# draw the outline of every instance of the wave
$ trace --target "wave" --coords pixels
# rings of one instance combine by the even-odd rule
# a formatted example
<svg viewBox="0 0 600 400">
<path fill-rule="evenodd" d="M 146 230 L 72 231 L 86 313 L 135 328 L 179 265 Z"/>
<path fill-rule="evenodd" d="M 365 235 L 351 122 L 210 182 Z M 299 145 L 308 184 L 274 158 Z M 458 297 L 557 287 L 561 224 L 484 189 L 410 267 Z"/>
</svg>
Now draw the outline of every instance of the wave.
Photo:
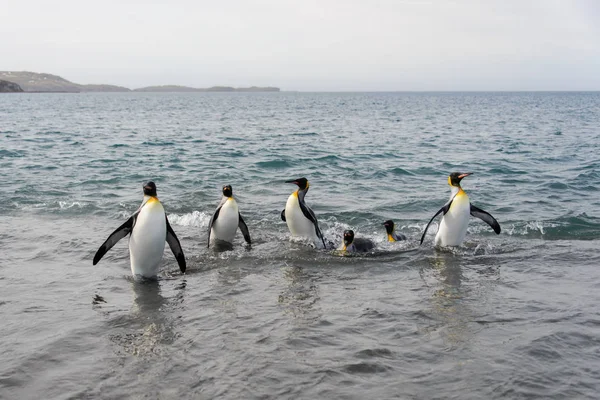
<svg viewBox="0 0 600 400">
<path fill-rule="evenodd" d="M 318 136 L 320 135 L 316 132 L 295 132 L 297 133 L 292 133 L 289 135 L 294 136 Z"/>
<path fill-rule="evenodd" d="M 142 145 L 149 146 L 174 146 L 175 144 L 174 142 L 168 141 L 162 141 L 158 140 L 160 141 L 146 141 L 142 142 Z"/>
<path fill-rule="evenodd" d="M 186 226 L 190 226 L 204 228 L 208 228 L 209 223 L 212 215 L 204 212 L 196 211 L 191 212 L 193 213 L 187 213 L 182 215 L 174 214 L 168 214 L 169 222 L 173 225 Z"/>
<path fill-rule="evenodd" d="M 33 165 L 27 165 L 21 168 L 31 170 L 55 170 L 59 168 L 58 166 L 52 165 L 47 165 L 35 164 Z"/>
<path fill-rule="evenodd" d="M 290 167 L 290 163 L 288 161 L 280 159 L 281 160 L 261 161 L 256 163 L 255 165 L 260 168 L 273 169 L 284 169 Z"/>
<path fill-rule="evenodd" d="M 520 221 L 500 221 L 502 231 L 500 235 L 530 239 L 557 240 L 596 240 L 600 239 L 600 218 L 587 216 L 586 214 L 581 214 L 574 216 L 564 216 L 556 219 Z M 490 238 L 497 236 L 488 225 L 480 221 L 471 218 L 468 230 L 467 239 L 478 236 L 482 236 Z M 414 239 L 419 239 L 427 223 L 423 222 L 406 222 L 398 225 L 397 230 Z M 435 220 L 430 226 L 425 240 L 431 239 L 435 236 L 439 226 L 439 220 Z M 372 238 L 377 238 L 377 234 L 373 233 Z"/>
<path fill-rule="evenodd" d="M 307 159 L 307 161 L 325 162 L 340 161 L 343 159 L 339 156 L 335 155 L 325 155 L 327 156 L 322 156 L 314 158 Z"/>
<path fill-rule="evenodd" d="M 508 166 L 504 166 L 502 167 L 492 167 L 488 172 L 488 174 L 493 175 L 526 175 L 529 173 L 525 170 L 517 169 L 512 168 Z"/>
<path fill-rule="evenodd" d="M 33 211 L 37 212 L 42 211 L 47 211 L 51 213 L 59 213 L 66 212 L 74 214 L 88 213 L 97 209 L 97 207 L 90 203 L 82 201 L 66 200 L 54 200 L 56 201 L 32 203 L 23 203 L 16 201 L 10 203 L 11 208 L 29 212 Z"/>
<path fill-rule="evenodd" d="M 584 213 L 576 216 L 566 216 L 551 220 L 541 220 L 521 221 L 501 224 L 503 230 L 502 234 L 513 236 L 519 236 L 533 239 L 556 240 L 596 240 L 600 239 L 600 218 L 590 217 Z M 482 234 L 488 232 L 493 235 L 489 227 L 484 224 L 478 224 L 469 226 L 469 233 Z"/>
<path fill-rule="evenodd" d="M 0 159 L 3 158 L 17 158 L 24 157 L 26 153 L 22 150 L 10 151 L 11 150 L 0 149 Z"/>
<path fill-rule="evenodd" d="M 77 201 L 58 201 L 59 208 L 62 209 L 70 209 L 74 207 L 78 208 L 82 208 L 86 207 L 90 204 L 88 203 Z"/>
<path fill-rule="evenodd" d="M 212 216 L 207 213 L 198 211 L 192 211 L 194 212 L 183 214 L 167 214 L 170 224 L 173 225 L 191 227 L 208 228 L 209 223 Z M 119 218 L 128 218 L 132 215 L 132 211 L 120 211 L 118 214 Z"/>
<path fill-rule="evenodd" d="M 398 167 L 397 167 L 390 170 L 389 171 L 391 174 L 396 175 L 405 175 L 410 176 L 414 175 L 413 173 L 405 169 Z"/>
<path fill-rule="evenodd" d="M 36 133 L 38 135 L 62 135 L 66 133 L 66 132 L 59 131 L 55 130 L 43 130 Z"/>
</svg>

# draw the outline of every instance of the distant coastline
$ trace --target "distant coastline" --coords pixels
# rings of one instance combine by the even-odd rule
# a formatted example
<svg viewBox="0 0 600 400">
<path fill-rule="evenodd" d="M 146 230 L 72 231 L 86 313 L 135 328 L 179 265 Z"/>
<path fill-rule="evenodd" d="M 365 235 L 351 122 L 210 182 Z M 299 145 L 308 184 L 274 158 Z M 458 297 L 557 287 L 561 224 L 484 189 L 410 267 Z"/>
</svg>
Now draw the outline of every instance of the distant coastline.
<svg viewBox="0 0 600 400">
<path fill-rule="evenodd" d="M 197 88 L 184 86 L 172 85 L 151 86 L 135 89 L 131 89 L 126 87 L 106 84 L 78 84 L 67 80 L 59 76 L 45 73 L 39 73 L 24 71 L 0 71 L 0 80 L 7 83 L 3 85 L 8 87 L 11 83 L 22 89 L 20 92 L 29 93 L 68 93 L 91 92 L 279 92 L 281 88 L 273 87 L 262 87 L 254 86 L 242 88 L 238 88 L 226 86 L 215 86 L 207 88 Z M 11 90 L 11 92 L 19 92 L 19 90 Z"/>
<path fill-rule="evenodd" d="M 281 90 L 276 87 L 258 87 L 254 86 L 245 88 L 237 88 L 225 86 L 216 86 L 208 88 L 196 88 L 184 86 L 172 85 L 164 85 L 160 86 L 151 86 L 132 90 L 135 92 L 278 92 Z"/>
</svg>

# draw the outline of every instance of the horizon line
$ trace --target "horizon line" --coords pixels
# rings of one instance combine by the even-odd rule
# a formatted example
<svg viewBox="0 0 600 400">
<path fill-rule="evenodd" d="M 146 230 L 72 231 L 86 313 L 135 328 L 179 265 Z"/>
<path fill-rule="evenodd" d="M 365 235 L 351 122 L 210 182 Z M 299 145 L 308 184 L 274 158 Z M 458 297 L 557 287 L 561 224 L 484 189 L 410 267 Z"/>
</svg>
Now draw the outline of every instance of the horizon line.
<svg viewBox="0 0 600 400">
<path fill-rule="evenodd" d="M 74 94 L 89 93 L 111 93 L 115 94 L 122 93 L 177 93 L 196 94 L 213 93 L 236 94 L 268 93 L 272 94 L 281 93 L 424 93 L 515 93 L 599 93 L 600 89 L 592 89 L 578 90 L 574 89 L 562 90 L 547 89 L 541 90 L 524 90 L 520 89 L 516 90 L 286 90 L 279 88 L 279 91 L 222 91 L 138 91 L 134 89 L 129 89 L 129 91 L 83 91 L 79 92 L 71 91 L 25 91 L 16 93 L 33 93 L 37 94 L 44 93 L 70 93 Z"/>
</svg>

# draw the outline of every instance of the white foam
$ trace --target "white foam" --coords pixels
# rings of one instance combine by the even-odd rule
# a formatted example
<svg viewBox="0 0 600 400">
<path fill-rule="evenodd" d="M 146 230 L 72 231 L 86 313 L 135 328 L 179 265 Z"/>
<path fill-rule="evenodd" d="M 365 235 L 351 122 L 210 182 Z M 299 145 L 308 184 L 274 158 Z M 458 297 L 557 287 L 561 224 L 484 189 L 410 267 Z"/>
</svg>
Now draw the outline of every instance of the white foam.
<svg viewBox="0 0 600 400">
<path fill-rule="evenodd" d="M 207 228 L 210 221 L 211 215 L 204 212 L 196 211 L 191 212 L 193 213 L 187 213 L 182 215 L 174 214 L 169 214 L 168 216 L 169 222 L 173 225 L 186 226 L 190 226 L 203 228 Z"/>
<path fill-rule="evenodd" d="M 58 208 L 62 210 L 65 210 L 73 208 L 80 208 L 87 207 L 88 203 L 76 201 L 53 201 L 51 202 L 47 202 L 37 203 L 29 205 L 23 205 L 17 202 L 14 202 L 13 205 L 18 208 L 25 210 L 41 210 L 48 209 L 52 210 Z"/>
<path fill-rule="evenodd" d="M 60 209 L 69 209 L 75 207 L 81 208 L 86 206 L 88 204 L 87 203 L 76 201 L 70 202 L 64 201 L 60 201 L 58 202 Z"/>
<path fill-rule="evenodd" d="M 126 218 L 126 219 L 130 217 L 133 213 L 134 212 L 128 211 L 120 211 L 118 214 L 120 218 Z"/>
<path fill-rule="evenodd" d="M 526 231 L 526 232 L 531 230 L 532 231 L 538 231 L 542 234 L 544 234 L 544 228 L 545 228 L 543 223 L 539 221 L 529 221 L 525 227 Z"/>
</svg>

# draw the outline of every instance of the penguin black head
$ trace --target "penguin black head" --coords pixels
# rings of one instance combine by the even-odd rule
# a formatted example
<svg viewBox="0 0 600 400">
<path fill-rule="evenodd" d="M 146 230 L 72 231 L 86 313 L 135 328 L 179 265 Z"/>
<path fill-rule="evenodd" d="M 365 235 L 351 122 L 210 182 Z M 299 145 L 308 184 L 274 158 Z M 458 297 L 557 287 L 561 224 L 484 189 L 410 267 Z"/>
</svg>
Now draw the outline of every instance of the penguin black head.
<svg viewBox="0 0 600 400">
<path fill-rule="evenodd" d="M 301 191 L 302 190 L 308 189 L 309 185 L 308 181 L 306 178 L 302 177 L 294 180 L 286 181 L 286 183 L 292 183 L 297 184 Z"/>
<path fill-rule="evenodd" d="M 344 245 L 346 246 L 350 246 L 348 245 L 352 244 L 354 237 L 354 231 L 352 230 L 345 230 L 344 233 L 344 239 L 343 237 Z"/>
<path fill-rule="evenodd" d="M 448 177 L 448 184 L 451 186 L 460 187 L 460 182 L 463 178 L 472 174 L 473 173 L 468 173 L 452 172 Z"/>
<path fill-rule="evenodd" d="M 230 185 L 224 185 L 222 191 L 224 196 L 227 197 L 232 197 L 232 186 Z"/>
<path fill-rule="evenodd" d="M 392 220 L 388 220 L 383 223 L 383 224 L 385 227 L 387 234 L 391 235 L 393 233 L 394 227 L 394 223 Z"/>
<path fill-rule="evenodd" d="M 151 181 L 148 181 L 143 187 L 143 191 L 144 195 L 156 197 L 157 196 L 157 192 L 155 183 Z"/>
</svg>

